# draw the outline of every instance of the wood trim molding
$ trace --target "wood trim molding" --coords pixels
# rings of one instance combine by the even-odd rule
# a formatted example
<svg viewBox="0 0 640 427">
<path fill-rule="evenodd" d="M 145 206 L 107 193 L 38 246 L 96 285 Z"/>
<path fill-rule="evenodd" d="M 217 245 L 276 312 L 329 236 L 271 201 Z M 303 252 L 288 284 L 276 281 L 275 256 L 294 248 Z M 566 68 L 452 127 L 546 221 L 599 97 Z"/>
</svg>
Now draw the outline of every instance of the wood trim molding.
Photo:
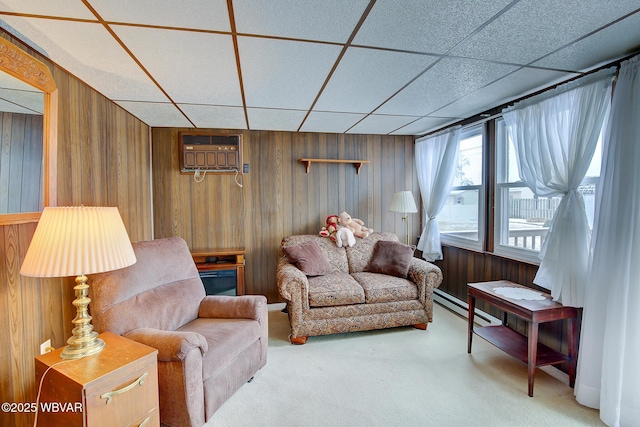
<svg viewBox="0 0 640 427">
<path fill-rule="evenodd" d="M 49 93 L 54 92 L 57 88 L 50 69 L 43 63 L 34 58 L 14 45 L 9 41 L 0 37 L 0 70 L 1 70 L 45 92 Z"/>
</svg>

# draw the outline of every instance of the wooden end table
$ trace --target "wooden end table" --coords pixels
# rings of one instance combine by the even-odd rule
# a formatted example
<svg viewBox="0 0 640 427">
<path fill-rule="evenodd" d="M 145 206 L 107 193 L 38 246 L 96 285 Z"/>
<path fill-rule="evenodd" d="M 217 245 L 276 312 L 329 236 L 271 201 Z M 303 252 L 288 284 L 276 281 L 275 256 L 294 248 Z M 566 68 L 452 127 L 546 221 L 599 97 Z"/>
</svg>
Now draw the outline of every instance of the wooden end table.
<svg viewBox="0 0 640 427">
<path fill-rule="evenodd" d="M 565 306 L 552 300 L 551 295 L 539 292 L 544 296 L 545 300 L 532 300 L 512 299 L 496 293 L 495 289 L 501 287 L 531 289 L 512 282 L 503 280 L 468 284 L 468 353 L 471 353 L 473 332 L 497 347 L 528 365 L 528 396 L 533 397 L 535 367 L 558 364 L 565 361 L 569 363 L 569 385 L 573 388 L 575 381 L 578 339 L 577 319 L 581 309 Z M 562 319 L 568 319 L 568 354 L 564 354 L 538 343 L 538 327 L 540 323 L 553 321 Z M 480 299 L 498 308 L 503 311 L 502 325 L 492 325 L 474 329 L 474 316 L 476 299 Z M 528 337 L 506 326 L 507 313 L 512 314 L 528 322 Z"/>
<path fill-rule="evenodd" d="M 153 427 L 160 426 L 157 367 L 157 350 L 142 344 L 106 331 L 98 336 L 106 342 L 105 349 L 96 354 L 75 360 L 61 359 L 60 354 L 63 348 L 35 357 L 36 376 L 39 384 L 42 380 L 39 410 L 50 405 L 55 409 L 41 411 L 38 416 L 38 426 L 100 427 L 117 426 L 142 426 Z M 62 406 L 65 410 L 56 410 L 54 405 Z"/>
</svg>

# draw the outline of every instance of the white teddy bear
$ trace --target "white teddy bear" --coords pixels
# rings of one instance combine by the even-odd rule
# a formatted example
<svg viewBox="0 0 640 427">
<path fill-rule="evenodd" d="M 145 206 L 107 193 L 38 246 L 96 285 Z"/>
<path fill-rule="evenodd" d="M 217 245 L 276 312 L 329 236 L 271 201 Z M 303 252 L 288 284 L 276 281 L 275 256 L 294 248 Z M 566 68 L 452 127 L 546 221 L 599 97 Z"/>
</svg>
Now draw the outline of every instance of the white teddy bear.
<svg viewBox="0 0 640 427">
<path fill-rule="evenodd" d="M 336 237 L 336 246 L 341 247 L 351 246 L 355 245 L 356 241 L 354 234 L 349 228 L 343 227 L 339 227 L 336 232 L 335 239 Z"/>
</svg>

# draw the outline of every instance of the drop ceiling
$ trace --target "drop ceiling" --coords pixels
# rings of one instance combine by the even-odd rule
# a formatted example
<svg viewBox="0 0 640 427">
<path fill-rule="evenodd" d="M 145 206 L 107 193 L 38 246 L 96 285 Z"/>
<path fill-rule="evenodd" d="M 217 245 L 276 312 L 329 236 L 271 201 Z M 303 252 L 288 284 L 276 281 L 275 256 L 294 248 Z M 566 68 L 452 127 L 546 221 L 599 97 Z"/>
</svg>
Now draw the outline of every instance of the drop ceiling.
<svg viewBox="0 0 640 427">
<path fill-rule="evenodd" d="M 640 51 L 640 0 L 446 0 L 182 0 L 0 0 L 0 26 L 152 127 L 220 128 L 340 133 L 421 135 L 579 75 Z"/>
</svg>

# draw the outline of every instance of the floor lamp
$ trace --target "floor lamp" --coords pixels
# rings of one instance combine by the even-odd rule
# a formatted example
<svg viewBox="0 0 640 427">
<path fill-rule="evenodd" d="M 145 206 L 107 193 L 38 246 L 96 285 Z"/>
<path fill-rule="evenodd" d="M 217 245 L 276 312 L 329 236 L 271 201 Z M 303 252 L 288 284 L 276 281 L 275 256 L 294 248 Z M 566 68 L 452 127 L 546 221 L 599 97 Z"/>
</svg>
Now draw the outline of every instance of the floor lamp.
<svg viewBox="0 0 640 427">
<path fill-rule="evenodd" d="M 390 207 L 388 211 L 403 213 L 402 221 L 406 223 L 406 244 L 409 245 L 409 218 L 408 213 L 414 213 L 418 212 L 413 196 L 412 192 L 407 190 L 394 193 Z"/>
<path fill-rule="evenodd" d="M 128 234 L 116 207 L 94 207 L 76 206 L 74 207 L 48 207 L 44 209 L 22 264 L 20 273 L 25 276 L 36 277 L 59 277 L 76 276 L 75 297 L 73 304 L 76 308 L 77 315 L 72 321 L 74 328 L 66 346 L 61 353 L 62 359 L 77 359 L 98 353 L 105 347 L 104 341 L 99 339 L 91 324 L 91 317 L 88 312 L 89 303 L 87 278 L 86 274 L 92 274 L 124 268 L 137 262 Z"/>
</svg>

